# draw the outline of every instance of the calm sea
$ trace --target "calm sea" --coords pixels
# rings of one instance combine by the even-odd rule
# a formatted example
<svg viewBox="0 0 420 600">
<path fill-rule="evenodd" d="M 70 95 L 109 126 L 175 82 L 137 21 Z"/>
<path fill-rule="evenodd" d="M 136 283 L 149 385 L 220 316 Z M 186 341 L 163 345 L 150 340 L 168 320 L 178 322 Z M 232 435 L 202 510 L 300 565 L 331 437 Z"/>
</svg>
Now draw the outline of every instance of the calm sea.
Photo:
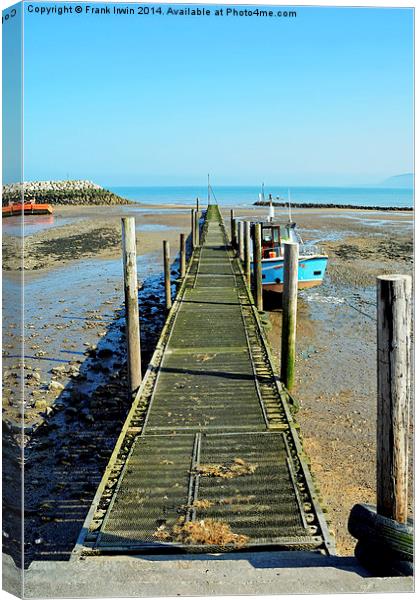
<svg viewBox="0 0 420 600">
<path fill-rule="evenodd" d="M 356 206 L 407 207 L 413 207 L 413 190 L 408 188 L 360 187 L 290 187 L 290 193 L 291 201 L 295 203 L 340 204 L 346 204 Z M 118 187 L 107 188 L 115 193 L 130 200 L 143 203 L 168 204 L 172 203 L 183 204 L 193 204 L 198 196 L 203 203 L 207 203 L 207 188 L 198 186 L 172 187 Z M 214 186 L 213 191 L 218 203 L 224 205 L 249 206 L 259 199 L 260 187 L 256 186 Z M 286 201 L 288 196 L 288 188 L 280 186 L 265 186 L 265 200 L 271 192 L 274 200 Z"/>
</svg>

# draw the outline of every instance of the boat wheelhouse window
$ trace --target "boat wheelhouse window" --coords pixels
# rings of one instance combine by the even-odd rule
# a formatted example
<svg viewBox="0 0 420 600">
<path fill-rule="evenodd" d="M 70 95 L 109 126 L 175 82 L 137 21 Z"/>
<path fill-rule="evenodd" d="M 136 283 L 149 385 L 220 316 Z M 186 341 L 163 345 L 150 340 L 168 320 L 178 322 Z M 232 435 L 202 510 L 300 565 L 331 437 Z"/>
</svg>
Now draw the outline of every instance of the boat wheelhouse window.
<svg viewBox="0 0 420 600">
<path fill-rule="evenodd" d="M 276 227 L 264 227 L 263 230 L 263 242 L 272 242 L 279 243 L 280 239 L 280 229 L 277 225 Z"/>
<path fill-rule="evenodd" d="M 268 241 L 268 242 L 272 241 L 272 229 L 270 228 L 263 228 L 263 241 Z"/>
</svg>

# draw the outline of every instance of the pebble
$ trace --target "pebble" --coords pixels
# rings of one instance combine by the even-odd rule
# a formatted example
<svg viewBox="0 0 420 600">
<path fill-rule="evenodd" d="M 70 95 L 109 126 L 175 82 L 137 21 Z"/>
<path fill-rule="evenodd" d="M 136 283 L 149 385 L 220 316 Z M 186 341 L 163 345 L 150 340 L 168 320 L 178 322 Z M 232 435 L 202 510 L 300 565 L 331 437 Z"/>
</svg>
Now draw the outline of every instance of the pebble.
<svg viewBox="0 0 420 600">
<path fill-rule="evenodd" d="M 49 390 L 59 391 L 63 390 L 65 386 L 59 382 L 55 381 L 56 380 L 51 380 L 49 384 Z"/>
<path fill-rule="evenodd" d="M 35 409 L 41 411 L 45 411 L 47 408 L 47 402 L 43 399 L 41 400 L 37 400 L 35 403 Z"/>
</svg>

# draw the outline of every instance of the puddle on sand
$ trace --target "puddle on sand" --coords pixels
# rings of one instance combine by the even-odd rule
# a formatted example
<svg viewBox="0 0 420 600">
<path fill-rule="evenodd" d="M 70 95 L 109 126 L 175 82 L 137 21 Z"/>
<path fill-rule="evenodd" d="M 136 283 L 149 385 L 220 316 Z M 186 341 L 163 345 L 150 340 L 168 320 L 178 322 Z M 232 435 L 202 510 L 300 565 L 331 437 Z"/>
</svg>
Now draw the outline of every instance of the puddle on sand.
<svg viewBox="0 0 420 600">
<path fill-rule="evenodd" d="M 67 216 L 56 214 L 50 215 L 31 215 L 6 217 L 2 221 L 2 235 L 18 237 L 29 236 L 37 234 L 41 232 L 67 225 L 83 220 L 93 218 L 88 214 L 84 215 L 80 214 L 72 216 Z M 131 214 L 139 213 L 143 215 L 177 214 L 181 213 L 179 209 L 165 209 L 141 208 L 134 205 L 121 206 L 117 206 L 119 213 L 127 212 Z M 153 224 L 140 224 L 136 229 L 142 231 L 159 231 L 173 228 L 165 225 Z"/>
<path fill-rule="evenodd" d="M 319 244 L 323 242 L 331 242 L 340 241 L 348 237 L 352 236 L 359 235 L 354 232 L 348 231 L 336 231 L 317 229 L 313 229 L 299 228 L 298 232 L 301 233 L 305 243 L 312 244 Z"/>
<path fill-rule="evenodd" d="M 67 217 L 52 215 L 27 215 L 23 217 L 19 216 L 9 217 L 2 222 L 2 229 L 3 235 L 8 235 L 18 237 L 35 235 L 36 234 L 53 228 L 57 228 L 66 225 L 79 221 L 85 218 L 84 216 Z"/>
<path fill-rule="evenodd" d="M 299 296 L 304 298 L 308 303 L 316 303 L 336 305 L 344 303 L 346 299 L 331 295 L 326 295 L 319 292 L 314 292 L 310 293 L 306 292 L 299 292 Z"/>
<path fill-rule="evenodd" d="M 412 213 L 401 213 L 401 219 L 384 218 L 384 219 L 377 218 L 376 216 L 373 218 L 367 214 L 364 216 L 359 216 L 355 215 L 345 214 L 340 215 L 340 218 L 352 220 L 357 221 L 362 224 L 369 227 L 383 227 L 387 226 L 395 228 L 395 226 L 406 228 L 413 228 L 413 217 Z M 319 215 L 320 218 L 334 218 L 333 216 L 329 215 Z"/>
<path fill-rule="evenodd" d="M 161 224 L 139 224 L 137 225 L 136 226 L 136 231 L 146 232 L 165 231 L 177 229 L 173 227 Z"/>
<path fill-rule="evenodd" d="M 368 318 L 374 320 L 376 317 L 376 292 L 374 287 L 358 288 L 357 291 L 353 287 L 345 285 L 333 285 L 327 275 L 321 287 L 316 289 L 303 290 L 299 291 L 299 297 L 306 301 L 310 310 L 310 318 L 316 320 L 327 320 L 333 318 L 332 314 L 329 307 L 343 306 L 342 316 L 346 314 L 348 309 L 358 312 Z M 334 318 L 338 317 L 335 309 L 334 309 Z"/>
</svg>

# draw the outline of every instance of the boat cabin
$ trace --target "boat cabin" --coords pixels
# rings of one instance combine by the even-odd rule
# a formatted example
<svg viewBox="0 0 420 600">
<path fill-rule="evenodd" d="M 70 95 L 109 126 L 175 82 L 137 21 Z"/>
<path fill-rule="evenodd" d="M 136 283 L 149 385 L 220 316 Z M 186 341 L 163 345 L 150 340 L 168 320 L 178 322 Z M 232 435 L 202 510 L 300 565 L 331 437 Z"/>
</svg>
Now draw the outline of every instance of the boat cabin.
<svg viewBox="0 0 420 600">
<path fill-rule="evenodd" d="M 264 222 L 262 225 L 262 258 L 265 259 L 281 257 L 283 256 L 283 250 L 282 243 L 285 241 L 294 241 L 294 237 L 291 232 L 292 232 L 295 225 L 294 223 L 282 224 L 268 223 Z"/>
</svg>

